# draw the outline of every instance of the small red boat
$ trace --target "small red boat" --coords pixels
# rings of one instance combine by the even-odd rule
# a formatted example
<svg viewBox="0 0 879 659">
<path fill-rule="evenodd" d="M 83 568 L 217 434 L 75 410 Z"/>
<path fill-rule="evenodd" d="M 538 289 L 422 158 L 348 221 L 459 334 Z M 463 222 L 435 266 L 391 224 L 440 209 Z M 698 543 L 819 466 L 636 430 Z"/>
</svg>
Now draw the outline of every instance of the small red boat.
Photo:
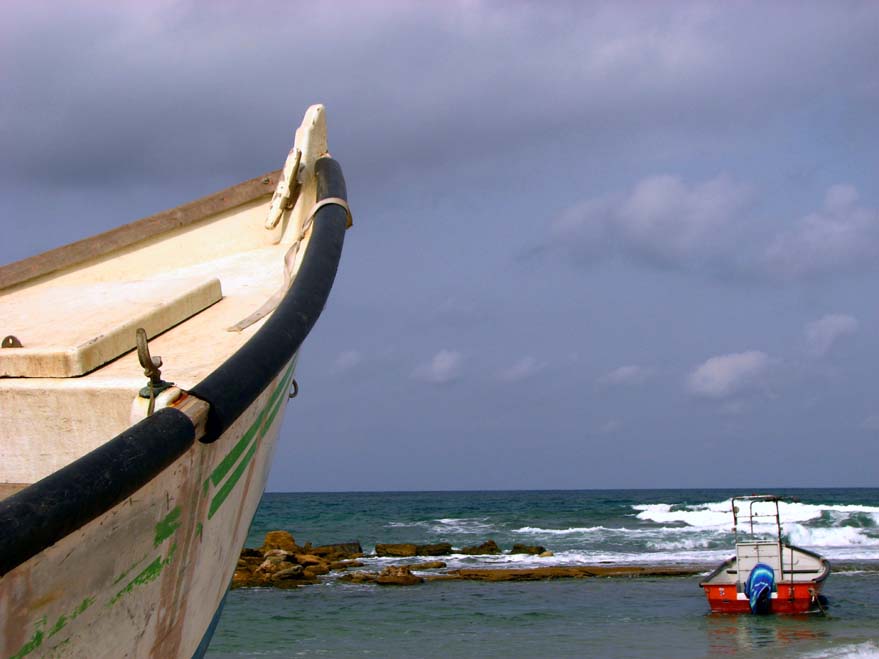
<svg viewBox="0 0 879 659">
<path fill-rule="evenodd" d="M 732 499 L 736 554 L 716 568 L 700 585 L 704 589 L 711 611 L 718 613 L 777 613 L 796 614 L 823 609 L 819 591 L 830 572 L 830 562 L 811 551 L 782 543 L 778 496 L 770 495 L 754 495 Z"/>
</svg>

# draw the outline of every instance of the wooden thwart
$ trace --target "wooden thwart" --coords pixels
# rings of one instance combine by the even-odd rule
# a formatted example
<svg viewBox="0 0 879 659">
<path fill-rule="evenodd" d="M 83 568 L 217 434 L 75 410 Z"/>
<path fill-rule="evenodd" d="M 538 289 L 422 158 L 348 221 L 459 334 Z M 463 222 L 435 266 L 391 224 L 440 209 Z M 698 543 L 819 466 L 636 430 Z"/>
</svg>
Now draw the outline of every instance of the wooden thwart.
<svg viewBox="0 0 879 659">
<path fill-rule="evenodd" d="M 0 300 L 0 313 L 4 326 L 0 333 L 15 336 L 23 347 L 0 348 L 0 377 L 75 377 L 89 372 L 134 348 L 136 328 L 143 327 L 151 338 L 221 300 L 222 294 L 219 279 L 206 279 L 159 279 L 131 282 L 103 282 L 71 287 L 62 286 L 38 291 L 39 295 L 28 295 L 29 290 Z"/>
</svg>

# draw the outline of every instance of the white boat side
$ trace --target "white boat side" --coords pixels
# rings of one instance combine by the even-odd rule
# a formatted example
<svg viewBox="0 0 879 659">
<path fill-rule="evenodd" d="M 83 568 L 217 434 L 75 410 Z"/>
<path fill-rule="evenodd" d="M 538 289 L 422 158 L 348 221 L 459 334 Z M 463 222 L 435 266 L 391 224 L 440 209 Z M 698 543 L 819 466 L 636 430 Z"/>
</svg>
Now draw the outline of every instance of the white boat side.
<svg viewBox="0 0 879 659">
<path fill-rule="evenodd" d="M 305 116 L 284 169 L 133 224 L 0 269 L 0 305 L 8 334 L 0 355 L 0 425 L 0 557 L 0 659 L 33 656 L 114 657 L 192 657 L 204 653 L 266 480 L 293 379 L 299 347 L 321 312 L 334 279 L 349 218 L 342 172 L 327 152 L 324 108 L 312 105 Z M 147 381 L 134 346 L 137 326 L 149 334 L 149 352 L 162 357 L 161 379 L 175 383 L 150 401 L 139 394 Z"/>
<path fill-rule="evenodd" d="M 794 546 L 769 542 L 764 543 L 740 543 L 736 548 L 737 554 L 720 565 L 699 584 L 703 585 L 735 585 L 741 592 L 752 569 L 759 563 L 770 565 L 780 582 L 789 583 L 802 583 L 821 582 L 830 574 L 830 565 L 828 561 L 816 553 Z"/>
</svg>

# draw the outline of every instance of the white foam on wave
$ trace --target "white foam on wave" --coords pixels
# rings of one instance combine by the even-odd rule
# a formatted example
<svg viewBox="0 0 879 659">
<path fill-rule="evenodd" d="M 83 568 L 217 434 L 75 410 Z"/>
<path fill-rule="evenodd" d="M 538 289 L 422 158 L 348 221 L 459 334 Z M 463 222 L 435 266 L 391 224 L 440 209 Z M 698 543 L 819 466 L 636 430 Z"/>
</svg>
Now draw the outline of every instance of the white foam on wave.
<svg viewBox="0 0 879 659">
<path fill-rule="evenodd" d="M 385 528 L 423 528 L 435 533 L 458 533 L 460 534 L 493 532 L 494 528 L 491 524 L 487 523 L 487 518 L 442 518 L 425 521 L 397 522 L 389 522 L 385 524 Z"/>
<path fill-rule="evenodd" d="M 785 532 L 791 544 L 815 547 L 845 547 L 854 546 L 879 548 L 879 538 L 867 534 L 863 529 L 852 527 L 808 527 L 798 524 L 785 526 Z"/>
<path fill-rule="evenodd" d="M 565 529 L 552 529 L 536 527 L 524 527 L 511 531 L 514 533 L 534 536 L 549 535 L 565 535 L 586 534 L 607 535 L 618 534 L 624 536 L 640 536 L 662 534 L 692 534 L 705 533 L 705 529 L 690 527 L 665 527 L 637 528 L 615 527 L 596 526 L 592 527 L 576 527 Z M 717 533 L 722 531 L 711 530 L 712 533 Z"/>
<path fill-rule="evenodd" d="M 564 529 L 555 529 L 526 526 L 512 531 L 511 533 L 533 535 L 560 535 L 587 534 L 596 532 L 613 530 L 603 526 L 583 527 L 572 527 Z"/>
<path fill-rule="evenodd" d="M 800 655 L 801 659 L 879 659 L 879 646 L 873 641 L 867 641 L 863 643 L 834 646 L 823 650 L 813 651 Z"/>
<path fill-rule="evenodd" d="M 854 504 L 839 505 L 825 504 L 807 504 L 782 501 L 779 506 L 782 529 L 788 541 L 793 545 L 818 549 L 829 558 L 848 560 L 879 560 L 879 507 Z M 693 504 L 650 504 L 633 506 L 640 520 L 657 524 L 681 524 L 685 526 L 652 528 L 648 530 L 662 535 L 658 538 L 647 543 L 650 548 L 674 552 L 707 547 L 720 538 L 719 533 L 728 533 L 732 526 L 731 500 Z M 775 526 L 772 517 L 753 526 L 757 533 L 774 534 Z M 753 507 L 754 513 L 774 515 L 774 504 L 759 501 Z M 687 529 L 703 537 L 691 539 L 681 536 Z"/>
<path fill-rule="evenodd" d="M 683 523 L 693 527 L 708 528 L 730 527 L 732 523 L 732 500 L 728 500 L 691 505 L 677 504 L 656 504 L 634 505 L 633 509 L 639 511 L 636 516 L 638 519 L 660 523 Z M 821 518 L 824 513 L 828 513 L 834 521 L 843 522 L 857 514 L 870 516 L 875 525 L 879 525 L 879 507 L 854 504 L 839 505 L 829 504 L 809 504 L 781 501 L 779 505 L 779 513 L 783 523 L 807 522 Z M 768 502 L 756 502 L 753 507 L 754 512 L 762 515 L 774 513 L 774 506 Z M 772 523 L 759 526 L 771 526 Z"/>
<path fill-rule="evenodd" d="M 493 526 L 487 522 L 488 518 L 483 517 L 479 518 L 441 518 L 433 521 L 431 528 L 434 532 L 441 533 L 476 534 L 490 532 L 494 530 Z"/>
</svg>

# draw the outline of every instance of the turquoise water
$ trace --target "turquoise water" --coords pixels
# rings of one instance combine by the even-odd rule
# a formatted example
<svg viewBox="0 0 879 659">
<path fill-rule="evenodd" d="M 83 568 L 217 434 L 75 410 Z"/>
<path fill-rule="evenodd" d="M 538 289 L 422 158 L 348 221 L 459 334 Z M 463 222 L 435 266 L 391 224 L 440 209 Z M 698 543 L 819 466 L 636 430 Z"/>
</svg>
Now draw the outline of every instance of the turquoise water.
<svg viewBox="0 0 879 659">
<path fill-rule="evenodd" d="M 879 657 L 879 489 L 812 489 L 775 491 L 798 499 L 782 507 L 784 532 L 791 542 L 829 557 L 835 568 L 823 591 L 829 598 L 828 616 L 766 617 L 709 615 L 697 578 L 594 579 L 517 583 L 435 582 L 404 589 L 344 584 L 329 574 L 320 584 L 291 591 L 256 589 L 231 591 L 208 657 L 438 657 L 461 656 L 572 657 Z M 714 490 L 266 494 L 255 518 L 247 545 L 258 546 L 266 530 L 289 529 L 300 543 L 320 544 L 358 539 L 368 553 L 377 542 L 450 542 L 456 546 L 477 544 L 491 537 L 507 550 L 514 542 L 544 545 L 554 556 L 445 557 L 448 566 L 515 567 L 609 563 L 703 564 L 706 571 L 731 554 L 729 497 L 743 492 Z M 369 569 L 377 569 L 400 560 L 368 558 Z"/>
</svg>

